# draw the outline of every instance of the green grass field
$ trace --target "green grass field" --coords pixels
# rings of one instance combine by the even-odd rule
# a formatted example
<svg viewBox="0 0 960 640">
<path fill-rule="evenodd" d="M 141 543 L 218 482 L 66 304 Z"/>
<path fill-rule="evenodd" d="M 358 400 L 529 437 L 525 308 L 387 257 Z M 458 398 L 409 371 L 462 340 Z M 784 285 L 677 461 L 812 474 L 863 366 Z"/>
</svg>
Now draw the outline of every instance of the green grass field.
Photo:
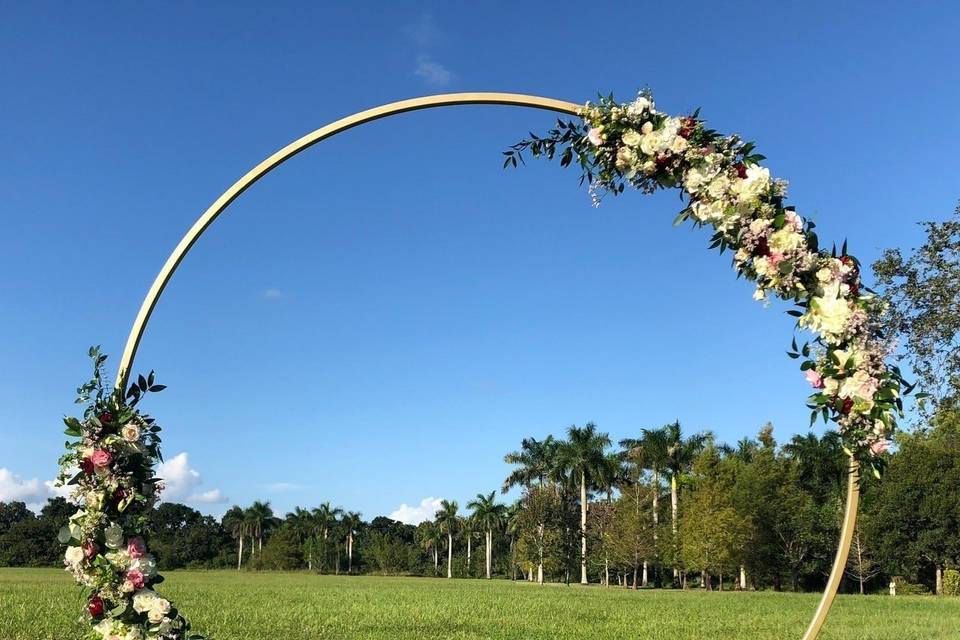
<svg viewBox="0 0 960 640">
<path fill-rule="evenodd" d="M 454 580 L 415 578 L 340 577 L 299 574 L 171 571 L 161 590 L 176 600 L 198 630 L 220 640 L 379 639 L 460 639 L 641 638 L 646 639 L 715 638 L 799 640 L 817 602 L 817 596 L 771 593 L 717 593 L 661 591 L 631 591 L 615 588 L 551 585 L 543 587 L 506 581 Z M 960 599 L 924 597 L 841 596 L 835 605 L 821 638 L 839 640 L 960 639 Z M 39 569 L 0 569 L 0 640 L 66 640 L 79 637 L 83 627 L 76 621 L 83 607 L 79 592 L 64 571 Z"/>
</svg>

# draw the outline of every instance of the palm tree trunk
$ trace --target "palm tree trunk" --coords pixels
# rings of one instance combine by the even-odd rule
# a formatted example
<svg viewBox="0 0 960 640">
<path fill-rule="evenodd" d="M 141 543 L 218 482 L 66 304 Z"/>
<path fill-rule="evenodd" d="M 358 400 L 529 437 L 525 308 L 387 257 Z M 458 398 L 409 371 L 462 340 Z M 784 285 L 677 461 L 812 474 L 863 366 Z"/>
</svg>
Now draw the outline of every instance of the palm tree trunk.
<svg viewBox="0 0 960 640">
<path fill-rule="evenodd" d="M 581 519 L 581 576 L 580 583 L 585 585 L 588 584 L 587 569 L 587 537 L 586 533 L 587 521 L 587 493 L 585 472 L 581 470 L 580 479 Z"/>
<path fill-rule="evenodd" d="M 641 584 L 645 589 L 648 585 L 648 563 L 645 559 L 643 562 L 642 575 L 642 580 Z"/>
<path fill-rule="evenodd" d="M 239 538 L 239 543 L 238 558 L 237 569 L 240 570 L 242 561 L 243 547 L 243 542 L 244 536 L 241 535 Z"/>
<path fill-rule="evenodd" d="M 538 584 L 542 585 L 543 583 L 544 547 L 544 532 L 545 525 L 542 521 L 538 526 L 538 556 L 537 579 Z"/>
<path fill-rule="evenodd" d="M 744 565 L 740 565 L 739 586 L 740 591 L 746 591 L 746 576 L 745 569 Z"/>
<path fill-rule="evenodd" d="M 435 566 L 435 575 L 439 573 L 438 564 L 438 548 L 435 544 L 433 551 Z"/>
<path fill-rule="evenodd" d="M 677 518 L 678 512 L 678 489 L 676 473 L 674 471 L 671 475 L 671 507 L 672 519 L 671 524 L 674 543 L 675 545 L 676 543 L 678 528 Z M 675 566 L 673 570 L 674 578 L 676 579 L 678 575 L 678 570 Z"/>
<path fill-rule="evenodd" d="M 467 539 L 467 572 L 468 578 L 470 575 L 471 568 L 472 546 L 472 534 L 468 532 Z"/>
<path fill-rule="evenodd" d="M 352 531 L 348 536 L 348 574 L 352 574 L 352 554 L 353 542 Z"/>
<path fill-rule="evenodd" d="M 448 532 L 448 555 L 447 574 L 447 578 L 452 578 L 452 532 Z"/>
<path fill-rule="evenodd" d="M 487 535 L 487 580 L 492 579 L 492 555 L 493 551 L 492 544 L 492 530 L 488 530 Z"/>
</svg>

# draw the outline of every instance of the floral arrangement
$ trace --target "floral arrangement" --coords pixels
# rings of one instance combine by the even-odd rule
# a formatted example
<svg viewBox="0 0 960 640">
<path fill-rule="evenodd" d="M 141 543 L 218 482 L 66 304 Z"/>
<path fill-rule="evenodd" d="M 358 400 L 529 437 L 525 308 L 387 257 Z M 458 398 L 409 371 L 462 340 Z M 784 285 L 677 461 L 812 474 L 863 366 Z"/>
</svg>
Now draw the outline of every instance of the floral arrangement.
<svg viewBox="0 0 960 640">
<path fill-rule="evenodd" d="M 67 416 L 65 434 L 78 440 L 66 443 L 67 453 L 61 457 L 59 482 L 72 487 L 71 497 L 80 507 L 59 534 L 59 542 L 66 544 L 65 567 L 88 590 L 86 618 L 92 626 L 88 638 L 98 640 L 185 640 L 202 638 L 189 633 L 190 626 L 169 601 L 158 594 L 153 588 L 163 580 L 146 542 L 147 515 L 159 498 L 163 485 L 154 475 L 154 463 L 162 461 L 159 433 L 161 429 L 152 418 L 134 408 L 145 394 L 163 390 L 164 386 L 155 383 L 153 371 L 146 378 L 140 376 L 127 392 L 109 389 L 104 381 L 103 368 L 106 357 L 95 347 L 88 352 L 94 363 L 93 379 L 78 388 L 77 404 L 86 404 L 82 419 Z"/>
<path fill-rule="evenodd" d="M 876 322 L 882 302 L 861 283 L 860 262 L 847 252 L 846 242 L 840 251 L 820 248 L 813 222 L 803 219 L 792 206 L 785 205 L 787 182 L 773 177 L 760 163 L 765 157 L 754 152 L 754 145 L 735 135 L 725 136 L 707 127 L 697 111 L 687 116 L 673 117 L 657 110 L 651 93 L 644 91 L 631 103 L 617 103 L 612 96 L 601 96 L 596 104 L 588 102 L 580 111 L 581 122 L 562 121 L 544 137 L 533 135 L 505 150 L 504 166 L 518 166 L 525 152 L 551 160 L 559 154 L 561 167 L 577 163 L 582 170 L 581 183 L 588 183 L 595 206 L 607 195 L 623 193 L 627 185 L 648 194 L 664 188 L 679 188 L 687 204 L 674 223 L 689 221 L 713 231 L 710 248 L 733 251 L 733 264 L 739 275 L 757 284 L 754 299 L 766 301 L 770 295 L 792 303 L 798 327 L 812 332 L 815 339 L 798 347 L 794 337 L 790 358 L 804 358 L 800 368 L 815 391 L 808 399 L 811 427 L 818 417 L 836 422 L 847 452 L 879 476 L 897 417 L 903 417 L 903 397 L 913 389 L 897 367 L 885 364 L 892 347 Z"/>
</svg>

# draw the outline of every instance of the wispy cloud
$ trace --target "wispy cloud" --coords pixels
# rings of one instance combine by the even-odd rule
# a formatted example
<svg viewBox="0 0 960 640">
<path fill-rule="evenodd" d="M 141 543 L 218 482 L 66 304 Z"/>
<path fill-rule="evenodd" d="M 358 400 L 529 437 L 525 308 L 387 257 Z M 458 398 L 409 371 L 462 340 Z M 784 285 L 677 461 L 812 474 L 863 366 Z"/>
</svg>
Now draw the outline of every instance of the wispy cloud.
<svg viewBox="0 0 960 640">
<path fill-rule="evenodd" d="M 403 29 L 404 34 L 415 44 L 420 47 L 425 48 L 435 45 L 442 39 L 443 35 L 437 23 L 432 14 L 425 13 L 420 15 L 415 22 L 405 25 Z"/>
<path fill-rule="evenodd" d="M 435 59 L 430 50 L 444 39 L 444 34 L 432 14 L 424 13 L 415 22 L 405 25 L 402 30 L 407 39 L 416 47 L 417 53 L 416 63 L 413 70 L 413 75 L 422 80 L 429 86 L 437 88 L 448 85 L 455 79 L 455 75 L 451 69 Z"/>
<path fill-rule="evenodd" d="M 433 61 L 424 55 L 419 58 L 416 67 L 414 71 L 414 75 L 423 79 L 429 86 L 440 87 L 448 85 L 453 78 L 452 72 L 440 63 Z"/>
<path fill-rule="evenodd" d="M 285 293 L 279 289 L 275 288 L 269 288 L 261 292 L 261 297 L 266 300 L 277 300 L 282 299 L 286 297 Z"/>
<path fill-rule="evenodd" d="M 418 506 L 411 506 L 403 502 L 397 509 L 390 513 L 388 517 L 406 524 L 417 525 L 424 521 L 432 519 L 440 508 L 441 498 L 427 497 L 422 499 Z"/>
<path fill-rule="evenodd" d="M 157 476 L 162 479 L 164 485 L 163 498 L 170 501 L 181 501 L 189 503 L 202 503 L 206 504 L 226 502 L 230 499 L 218 489 L 203 491 L 198 491 L 198 487 L 203 483 L 201 474 L 190 465 L 188 452 L 182 452 L 161 463 L 157 469 Z"/>
</svg>

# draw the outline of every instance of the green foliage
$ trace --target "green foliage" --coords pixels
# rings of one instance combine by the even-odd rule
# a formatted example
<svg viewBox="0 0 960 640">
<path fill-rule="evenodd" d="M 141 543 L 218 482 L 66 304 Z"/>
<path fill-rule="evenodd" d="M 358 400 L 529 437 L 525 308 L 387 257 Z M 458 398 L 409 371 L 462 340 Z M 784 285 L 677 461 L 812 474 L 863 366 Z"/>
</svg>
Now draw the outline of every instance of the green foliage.
<svg viewBox="0 0 960 640">
<path fill-rule="evenodd" d="M 947 569 L 943 575 L 943 594 L 947 596 L 960 596 L 960 571 L 953 569 Z"/>
<path fill-rule="evenodd" d="M 883 319 L 888 333 L 902 337 L 904 350 L 902 355 L 918 377 L 922 390 L 932 394 L 933 407 L 949 408 L 960 400 L 960 204 L 950 219 L 941 222 L 929 221 L 921 223 L 926 233 L 925 243 L 905 257 L 900 249 L 887 249 L 872 266 L 879 290 L 887 304 Z"/>
</svg>

